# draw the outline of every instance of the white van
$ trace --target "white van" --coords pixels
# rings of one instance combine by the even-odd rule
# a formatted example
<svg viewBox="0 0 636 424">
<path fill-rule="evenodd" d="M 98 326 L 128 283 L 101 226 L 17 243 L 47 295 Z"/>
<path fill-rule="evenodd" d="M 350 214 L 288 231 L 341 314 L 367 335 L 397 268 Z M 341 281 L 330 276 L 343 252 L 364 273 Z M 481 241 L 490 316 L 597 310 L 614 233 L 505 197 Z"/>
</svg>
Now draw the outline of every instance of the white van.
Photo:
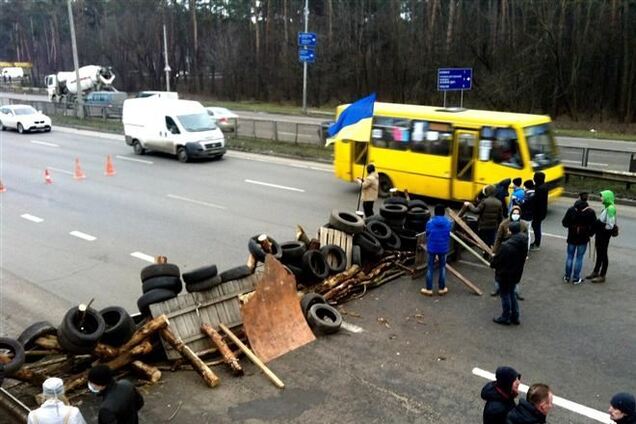
<svg viewBox="0 0 636 424">
<path fill-rule="evenodd" d="M 24 78 L 24 70 L 20 67 L 4 67 L 6 68 L 2 68 L 2 78 L 5 79 L 20 79 Z"/>
<path fill-rule="evenodd" d="M 226 152 L 225 140 L 223 134 L 201 104 L 195 101 L 167 99 L 154 97 L 130 99 L 124 100 L 122 119 L 126 143 L 133 147 L 135 154 L 143 154 L 148 150 L 173 154 L 183 163 L 195 158 L 221 158 Z"/>
</svg>

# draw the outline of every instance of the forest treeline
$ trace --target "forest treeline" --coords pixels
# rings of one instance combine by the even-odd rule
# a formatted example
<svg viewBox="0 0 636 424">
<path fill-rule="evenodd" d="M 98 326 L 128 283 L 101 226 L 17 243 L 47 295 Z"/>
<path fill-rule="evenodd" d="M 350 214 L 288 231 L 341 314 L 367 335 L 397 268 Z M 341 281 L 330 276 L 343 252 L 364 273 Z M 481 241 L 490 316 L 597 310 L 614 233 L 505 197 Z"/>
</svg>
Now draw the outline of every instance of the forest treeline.
<svg viewBox="0 0 636 424">
<path fill-rule="evenodd" d="M 636 122 L 636 0 L 309 0 L 309 30 L 318 34 L 317 61 L 309 66 L 308 102 L 310 106 L 352 101 L 375 90 L 382 101 L 440 105 L 442 97 L 435 87 L 438 67 L 473 67 L 474 76 L 473 90 L 465 95 L 465 106 L 566 116 L 574 120 L 597 119 L 630 123 Z M 117 89 L 128 91 L 165 87 L 162 25 L 167 25 L 169 61 L 173 83 L 181 90 L 224 99 L 301 103 L 302 93 L 302 66 L 298 61 L 297 31 L 302 31 L 304 0 L 72 0 L 81 64 L 111 65 L 117 76 Z M 0 0 L 0 60 L 31 61 L 34 65 L 34 77 L 39 84 L 48 73 L 72 69 L 71 45 L 66 0 Z M 458 96 L 454 93 L 448 100 L 458 104 Z"/>
</svg>

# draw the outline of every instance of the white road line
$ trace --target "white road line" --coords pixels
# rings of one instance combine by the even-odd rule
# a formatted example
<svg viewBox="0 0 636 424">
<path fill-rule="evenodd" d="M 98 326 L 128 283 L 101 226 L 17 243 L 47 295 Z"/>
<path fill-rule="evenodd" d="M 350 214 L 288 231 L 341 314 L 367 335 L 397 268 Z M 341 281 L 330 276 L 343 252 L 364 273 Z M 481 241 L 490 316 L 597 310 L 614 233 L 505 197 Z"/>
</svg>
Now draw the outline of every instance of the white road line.
<svg viewBox="0 0 636 424">
<path fill-rule="evenodd" d="M 134 252 L 133 252 L 129 255 L 136 258 L 147 262 L 154 263 L 155 261 L 154 257 L 143 253 L 138 251 Z"/>
<path fill-rule="evenodd" d="M 28 214 L 24 214 L 20 216 L 22 217 L 22 218 L 32 222 L 39 223 L 43 222 L 44 220 L 44 219 Z"/>
<path fill-rule="evenodd" d="M 46 146 L 59 148 L 60 146 L 57 144 L 46 142 L 34 140 L 29 141 L 34 144 L 42 145 Z"/>
<path fill-rule="evenodd" d="M 553 404 L 605 424 L 611 424 L 613 423 L 608 414 L 594 409 L 568 400 L 554 395 L 553 400 Z M 478 376 L 492 381 L 496 380 L 495 374 L 479 368 L 473 368 L 472 373 Z M 526 394 L 529 388 L 526 384 L 519 384 L 519 391 Z"/>
<path fill-rule="evenodd" d="M 124 156 L 116 155 L 115 157 L 122 160 L 126 160 L 129 161 L 142 163 L 147 164 L 154 164 L 154 162 L 146 160 L 133 158 L 128 157 Z"/>
<path fill-rule="evenodd" d="M 566 236 L 554 234 L 542 232 L 543 237 L 544 236 L 561 239 L 567 239 L 567 237 Z"/>
<path fill-rule="evenodd" d="M 50 170 L 63 173 L 70 175 L 74 175 L 73 172 L 68 171 L 63 169 L 51 167 L 46 167 Z"/>
<path fill-rule="evenodd" d="M 92 241 L 96 240 L 96 237 L 90 235 L 79 231 L 73 230 L 75 231 L 71 231 L 69 234 L 75 237 L 88 241 Z"/>
<path fill-rule="evenodd" d="M 269 183 L 258 181 L 247 179 L 243 180 L 247 183 L 259 185 L 276 188 L 282 189 L 299 192 L 305 192 L 305 190 L 297 188 L 285 186 Z"/>
<path fill-rule="evenodd" d="M 167 197 L 172 199 L 179 200 L 196 204 L 205 206 L 224 210 L 228 208 L 223 206 L 210 203 L 209 202 L 201 201 L 180 196 L 171 194 L 168 194 Z"/>
<path fill-rule="evenodd" d="M 364 332 L 364 329 L 354 324 L 348 323 L 350 322 L 343 321 L 341 325 L 341 328 L 345 329 L 347 331 L 354 333 L 359 333 Z"/>
</svg>

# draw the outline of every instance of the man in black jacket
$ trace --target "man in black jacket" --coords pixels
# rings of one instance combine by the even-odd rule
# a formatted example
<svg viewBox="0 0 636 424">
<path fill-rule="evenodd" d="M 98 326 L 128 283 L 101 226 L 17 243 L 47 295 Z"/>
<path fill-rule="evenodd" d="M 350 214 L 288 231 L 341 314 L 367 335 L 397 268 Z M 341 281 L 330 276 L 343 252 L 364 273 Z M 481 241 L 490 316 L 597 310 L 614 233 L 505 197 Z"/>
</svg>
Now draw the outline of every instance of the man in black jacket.
<svg viewBox="0 0 636 424">
<path fill-rule="evenodd" d="M 567 252 L 565 268 L 565 273 L 562 280 L 567 283 L 572 282 L 576 285 L 580 284 L 585 280 L 579 276 L 583 265 L 584 257 L 590 238 L 594 233 L 596 218 L 595 212 L 588 204 L 586 200 L 578 199 L 574 205 L 567 210 L 562 220 L 562 225 L 568 229 L 567 242 Z"/>
<path fill-rule="evenodd" d="M 98 424 L 138 424 L 138 411 L 144 406 L 144 400 L 135 387 L 131 382 L 124 380 L 117 382 L 114 380 L 112 372 L 108 366 L 104 365 L 98 365 L 90 369 L 88 376 L 88 387 L 91 392 L 98 394 L 104 398 L 99 410 L 98 419 Z"/>
<path fill-rule="evenodd" d="M 520 232 L 521 227 L 519 222 L 512 222 L 508 228 L 511 234 L 510 238 L 503 243 L 499 251 L 492 259 L 490 266 L 495 269 L 495 280 L 498 284 L 500 288 L 500 294 L 502 306 L 502 313 L 500 317 L 492 319 L 495 323 L 505 325 L 519 325 L 519 310 L 517 300 L 514 294 L 515 285 L 520 282 L 522 275 L 528 251 L 527 240 L 527 236 Z"/>
<path fill-rule="evenodd" d="M 506 418 L 509 412 L 516 406 L 515 402 L 515 398 L 518 394 L 518 390 L 521 375 L 512 367 L 498 367 L 496 371 L 496 381 L 492 381 L 486 384 L 482 389 L 481 396 L 486 402 L 483 413 L 483 424 L 506 424 Z"/>
<path fill-rule="evenodd" d="M 534 175 L 535 190 L 534 207 L 532 223 L 533 232 L 534 232 L 535 239 L 530 248 L 532 250 L 539 250 L 540 248 L 542 236 L 541 229 L 541 223 L 546 218 L 548 203 L 548 187 L 545 181 L 545 174 L 542 172 L 536 172 Z"/>
<path fill-rule="evenodd" d="M 618 424 L 636 424 L 636 399 L 631 393 L 621 392 L 623 393 L 618 393 L 613 396 L 610 402 L 610 406 L 608 411 L 611 419 Z"/>
<path fill-rule="evenodd" d="M 548 412 L 553 408 L 553 396 L 550 387 L 544 384 L 538 383 L 531 386 L 528 391 L 526 399 L 520 399 L 519 404 L 508 414 L 506 424 L 542 424 L 546 423 L 546 419 Z"/>
</svg>

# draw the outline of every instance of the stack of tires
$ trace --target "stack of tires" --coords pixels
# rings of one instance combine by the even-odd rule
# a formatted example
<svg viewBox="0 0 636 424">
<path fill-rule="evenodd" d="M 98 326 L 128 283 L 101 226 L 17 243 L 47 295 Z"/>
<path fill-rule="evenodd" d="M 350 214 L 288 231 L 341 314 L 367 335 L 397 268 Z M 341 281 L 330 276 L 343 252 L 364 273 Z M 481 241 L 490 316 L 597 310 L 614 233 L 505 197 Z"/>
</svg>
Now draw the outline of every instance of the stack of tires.
<svg viewBox="0 0 636 424">
<path fill-rule="evenodd" d="M 301 308 L 307 322 L 314 332 L 324 334 L 332 334 L 339 331 L 342 324 L 342 317 L 338 310 L 328 304 L 324 297 L 316 293 L 306 293 L 301 300 Z"/>
<path fill-rule="evenodd" d="M 386 224 L 393 234 L 391 241 L 395 242 L 395 237 L 399 238 L 399 246 L 395 247 L 397 243 L 391 243 L 394 250 L 411 251 L 415 250 L 417 234 L 425 231 L 427 222 L 430 218 L 430 212 L 426 203 L 421 200 L 409 200 L 399 197 L 391 197 L 386 199 L 380 207 L 380 214 L 367 219 L 367 226 L 373 223 L 373 232 L 376 237 L 380 237 L 385 236 L 385 229 L 377 222 Z"/>
<path fill-rule="evenodd" d="M 76 306 L 67 311 L 61 323 L 57 329 L 57 336 L 60 346 L 66 351 L 75 354 L 87 354 L 93 351 L 97 343 L 105 333 L 106 327 L 104 319 L 99 312 L 94 309 L 89 307 L 83 310 Z"/>
<path fill-rule="evenodd" d="M 195 292 L 199 292 L 208 290 L 222 283 L 221 277 L 218 273 L 217 266 L 213 264 L 214 265 L 203 266 L 182 274 L 182 278 L 185 284 L 186 291 L 190 293 Z"/>
<path fill-rule="evenodd" d="M 177 265 L 165 263 L 167 264 L 154 264 L 144 267 L 140 274 L 143 295 L 137 299 L 137 303 L 140 313 L 145 316 L 150 315 L 150 305 L 174 298 L 182 291 L 182 284 L 180 270 Z"/>
<path fill-rule="evenodd" d="M 309 249 L 302 241 L 288 241 L 280 245 L 282 253 L 281 261 L 295 276 L 298 282 L 307 285 L 315 284 L 324 280 L 330 275 L 339 273 L 345 270 L 346 266 L 346 255 L 343 249 L 336 245 L 327 245 L 323 246 L 318 249 Z"/>
</svg>

